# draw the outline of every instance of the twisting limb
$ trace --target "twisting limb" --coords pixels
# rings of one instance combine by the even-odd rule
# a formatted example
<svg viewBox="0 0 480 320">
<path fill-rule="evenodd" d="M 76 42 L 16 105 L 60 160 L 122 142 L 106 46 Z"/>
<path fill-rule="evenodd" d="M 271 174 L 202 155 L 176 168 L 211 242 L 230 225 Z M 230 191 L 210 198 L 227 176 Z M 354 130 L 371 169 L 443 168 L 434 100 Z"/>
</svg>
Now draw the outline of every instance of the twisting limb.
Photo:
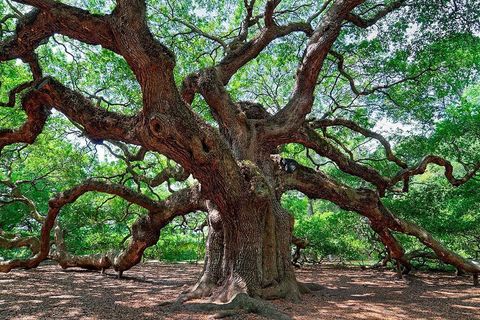
<svg viewBox="0 0 480 320">
<path fill-rule="evenodd" d="M 14 107 L 16 102 L 16 95 L 20 93 L 33 85 L 33 81 L 29 81 L 18 85 L 10 91 L 8 97 L 8 101 L 6 102 L 0 102 L 0 107 Z"/>
<path fill-rule="evenodd" d="M 243 42 L 247 39 L 248 35 L 248 31 L 250 24 L 250 22 L 253 16 L 253 11 L 255 4 L 256 0 L 244 0 L 244 4 L 246 11 L 246 15 L 241 24 L 238 36 L 237 37 L 231 45 L 235 45 L 238 42 Z"/>
<path fill-rule="evenodd" d="M 82 125 L 89 138 L 96 140 L 111 139 L 122 140 L 129 143 L 139 144 L 137 133 L 134 128 L 138 128 L 139 116 L 128 117 L 111 112 L 95 107 L 92 103 L 80 94 L 64 86 L 52 78 L 48 77 L 39 82 L 36 82 L 34 88 L 22 98 L 22 106 L 27 115 L 27 120 L 22 127 L 16 130 L 12 129 L 0 129 L 0 150 L 7 145 L 22 142 L 31 144 L 42 131 L 49 114 L 49 110 L 54 107 L 65 115 L 72 121 Z"/>
<path fill-rule="evenodd" d="M 174 179 L 176 181 L 182 181 L 186 180 L 189 176 L 190 174 L 181 167 L 177 166 L 173 167 L 169 167 L 163 170 L 154 177 L 150 179 L 146 178 L 145 180 L 151 187 L 155 187 L 160 185 L 166 182 L 170 179 Z"/>
<path fill-rule="evenodd" d="M 86 11 L 54 1 L 27 1 L 22 0 L 17 2 L 32 5 L 38 7 L 19 19 L 15 35 L 10 39 L 0 44 L 0 62 L 17 58 L 22 58 L 30 54 L 47 39 L 57 32 L 67 36 L 89 44 L 100 45 L 111 50 L 116 51 L 116 47 L 108 20 L 105 16 L 93 15 Z"/>
<path fill-rule="evenodd" d="M 60 265 L 64 269 L 73 267 L 77 267 L 94 270 L 103 270 L 112 268 L 119 273 L 119 277 L 125 271 L 139 263 L 145 249 L 157 243 L 161 229 L 175 217 L 184 215 L 199 210 L 205 210 L 205 204 L 197 185 L 190 188 L 180 190 L 174 193 L 162 203 L 162 210 L 149 211 L 148 215 L 140 217 L 132 226 L 132 232 L 131 239 L 125 249 L 119 252 L 110 252 L 99 254 L 76 256 L 68 253 L 63 237 L 63 231 L 57 223 L 55 230 L 55 237 L 56 251 L 53 257 Z"/>
<path fill-rule="evenodd" d="M 318 76 L 325 60 L 334 42 L 337 38 L 340 32 L 343 21 L 350 12 L 357 6 L 364 2 L 363 0 L 343 0 L 334 2 L 326 13 L 324 18 L 310 38 L 308 44 L 297 72 L 295 84 L 292 95 L 287 105 L 276 114 L 268 124 L 268 131 L 267 135 L 271 138 L 281 139 L 283 137 L 287 137 L 297 130 L 303 124 L 305 117 L 311 110 L 314 98 L 314 92 L 317 82 Z"/>
<path fill-rule="evenodd" d="M 11 249 L 23 247 L 28 247 L 32 254 L 38 254 L 40 247 L 40 240 L 36 237 L 23 237 L 19 235 L 11 235 L 4 232 L 4 231 L 0 230 L 0 248 L 7 249 Z"/>
<path fill-rule="evenodd" d="M 35 91 L 31 91 L 22 99 L 22 106 L 27 116 L 26 122 L 18 129 L 10 129 L 0 128 L 0 153 L 5 146 L 16 143 L 32 143 L 42 131 L 49 114 L 49 100 L 46 95 Z"/>
<path fill-rule="evenodd" d="M 299 165 L 296 171 L 290 175 L 280 171 L 280 178 L 284 187 L 284 190 L 295 189 L 300 191 L 312 198 L 318 198 L 328 200 L 336 204 L 343 209 L 356 212 L 368 218 L 374 225 L 413 236 L 420 240 L 423 244 L 432 249 L 442 261 L 474 275 L 480 273 L 480 265 L 464 258 L 452 251 L 446 248 L 438 241 L 434 239 L 430 233 L 418 226 L 397 217 L 383 205 L 378 195 L 373 191 L 366 189 L 355 189 L 335 181 L 324 174 Z"/>
<path fill-rule="evenodd" d="M 221 84 L 226 85 L 234 74 L 242 67 L 254 59 L 274 40 L 296 32 L 302 32 L 308 35 L 312 33 L 312 28 L 309 23 L 301 22 L 297 22 L 286 25 L 278 26 L 275 24 L 267 26 L 261 30 L 253 39 L 245 43 L 234 50 L 228 52 L 227 54 L 215 68 Z M 183 81 L 182 94 L 183 99 L 189 104 L 191 104 L 195 93 L 199 92 L 199 84 L 197 81 L 199 76 L 205 72 L 202 70 L 189 76 Z"/>
<path fill-rule="evenodd" d="M 308 24 L 304 22 L 297 22 L 282 26 L 271 25 L 273 26 L 262 29 L 258 35 L 235 50 L 230 52 L 219 64 L 216 68 L 218 71 L 223 84 L 226 85 L 234 74 L 242 67 L 250 61 L 257 57 L 260 53 L 264 49 L 274 40 L 292 33 L 295 32 L 302 32 L 308 35 L 312 33 L 312 27 Z"/>
<path fill-rule="evenodd" d="M 18 181 L 12 181 L 10 176 L 8 180 L 0 180 L 0 184 L 6 185 L 10 192 L 7 194 L 0 194 L 0 208 L 3 203 L 9 204 L 17 202 L 22 203 L 26 205 L 28 209 L 29 216 L 39 223 L 41 224 L 45 221 L 45 217 L 40 213 L 35 203 L 30 199 L 25 196 L 22 192 L 20 188 L 20 184 L 30 183 L 34 183 L 36 180 L 24 181 L 26 180 Z M 50 173 L 50 172 L 41 177 L 43 178 Z"/>
<path fill-rule="evenodd" d="M 378 190 L 381 195 L 383 195 L 390 182 L 388 178 L 383 176 L 376 170 L 368 166 L 359 163 L 348 157 L 336 147 L 326 139 L 324 138 L 313 129 L 307 125 L 298 133 L 290 137 L 291 141 L 300 143 L 313 150 L 318 154 L 331 160 L 337 165 L 339 169 L 351 175 L 359 177 L 368 182 L 372 183 Z"/>
<path fill-rule="evenodd" d="M 313 32 L 311 25 L 312 20 L 326 9 L 326 5 L 313 17 L 306 22 L 297 22 L 286 25 L 280 26 L 270 21 L 269 15 L 272 14 L 279 1 L 269 1 L 266 7 L 266 11 L 265 15 L 267 23 L 252 40 L 245 42 L 240 41 L 242 44 L 227 52 L 227 54 L 218 65 L 211 69 L 204 69 L 188 76 L 183 82 L 181 92 L 182 98 L 187 104 L 191 104 L 196 93 L 200 93 L 204 97 L 220 125 L 227 129 L 230 136 L 242 136 L 246 133 L 243 128 L 245 120 L 236 104 L 232 102 L 228 94 L 223 87 L 240 68 L 255 58 L 275 39 L 285 36 L 294 32 L 302 32 L 310 36 Z M 253 2 L 245 5 L 253 5 Z"/>
<path fill-rule="evenodd" d="M 358 15 L 351 13 L 347 15 L 346 20 L 352 23 L 356 26 L 362 28 L 367 28 L 373 25 L 381 19 L 390 13 L 400 8 L 406 4 L 407 0 L 398 0 L 384 6 L 384 8 L 376 13 L 373 17 L 365 19 Z"/>
<path fill-rule="evenodd" d="M 480 163 L 475 164 L 472 170 L 468 172 L 461 178 L 455 178 L 453 175 L 453 165 L 447 160 L 441 157 L 433 155 L 426 156 L 418 165 L 408 168 L 404 162 L 394 155 L 390 145 L 386 139 L 380 135 L 370 130 L 363 128 L 352 121 L 343 119 L 324 119 L 322 120 L 316 120 L 309 124 L 304 125 L 297 133 L 284 140 L 285 143 L 294 142 L 299 143 L 313 150 L 319 155 L 327 158 L 333 161 L 343 172 L 359 177 L 368 182 L 373 184 L 377 189 L 380 196 L 384 196 L 386 190 L 391 188 L 399 182 L 403 182 L 404 186 L 403 191 L 407 192 L 411 177 L 423 174 L 429 164 L 436 164 L 445 168 L 445 176 L 450 183 L 454 186 L 459 186 L 465 183 L 475 176 L 480 169 Z M 403 169 L 396 175 L 392 177 L 384 176 L 378 171 L 369 166 L 361 164 L 347 156 L 330 142 L 314 130 L 315 126 L 323 128 L 335 125 L 344 126 L 365 136 L 377 139 L 385 149 L 388 159 L 394 162 Z"/>
<path fill-rule="evenodd" d="M 358 96 L 364 96 L 369 95 L 376 92 L 380 92 L 385 93 L 383 90 L 391 88 L 395 86 L 406 82 L 413 81 L 417 80 L 429 72 L 436 71 L 437 69 L 429 67 L 414 75 L 406 77 L 396 81 L 389 83 L 372 87 L 368 89 L 359 89 L 355 82 L 354 77 L 348 73 L 345 69 L 344 60 L 344 56 L 338 52 L 334 50 L 330 50 L 330 54 L 334 56 L 337 60 L 337 67 L 339 72 L 342 76 L 346 78 L 353 93 Z"/>
<path fill-rule="evenodd" d="M 406 192 L 408 189 L 408 183 L 411 177 L 425 173 L 426 169 L 429 164 L 435 164 L 441 166 L 445 168 L 445 172 L 444 174 L 447 180 L 454 186 L 459 186 L 465 183 L 469 180 L 476 175 L 476 174 L 480 169 L 480 162 L 476 164 L 472 170 L 468 172 L 461 178 L 455 178 L 453 175 L 453 165 L 447 160 L 441 157 L 433 155 L 427 155 L 416 167 L 407 168 L 401 172 L 391 179 L 391 185 L 394 185 L 400 181 L 406 181 L 404 188 Z"/>
<path fill-rule="evenodd" d="M 0 272 L 8 272 L 15 268 L 33 268 L 48 257 L 50 250 L 50 231 L 54 226 L 58 215 L 63 206 L 74 202 L 85 193 L 94 191 L 116 195 L 130 202 L 149 210 L 150 214 L 140 219 L 133 228 L 133 239 L 128 248 L 112 261 L 108 259 L 108 255 L 102 258 L 98 256 L 76 259 L 64 254 L 57 257 L 66 267 L 74 265 L 92 268 L 97 264 L 99 269 L 105 268 L 105 264 L 115 265 L 117 269 L 122 271 L 131 267 L 139 262 L 144 249 L 149 245 L 155 244 L 161 227 L 176 215 L 183 214 L 202 208 L 200 202 L 200 194 L 197 186 L 177 192 L 172 195 L 164 201 L 155 201 L 122 185 L 105 183 L 101 181 L 88 180 L 83 183 L 59 194 L 49 201 L 49 210 L 42 227 L 39 252 L 29 259 L 21 260 L 13 260 L 0 263 Z"/>
<path fill-rule="evenodd" d="M 338 118 L 334 119 L 324 119 L 314 120 L 310 122 L 312 128 L 326 128 L 332 126 L 340 126 L 351 129 L 351 130 L 359 133 L 366 137 L 372 138 L 378 140 L 382 145 L 384 147 L 387 159 L 395 163 L 402 168 L 408 168 L 407 164 L 394 155 L 390 143 L 381 135 L 371 130 L 362 127 L 355 122 L 347 119 Z"/>
</svg>

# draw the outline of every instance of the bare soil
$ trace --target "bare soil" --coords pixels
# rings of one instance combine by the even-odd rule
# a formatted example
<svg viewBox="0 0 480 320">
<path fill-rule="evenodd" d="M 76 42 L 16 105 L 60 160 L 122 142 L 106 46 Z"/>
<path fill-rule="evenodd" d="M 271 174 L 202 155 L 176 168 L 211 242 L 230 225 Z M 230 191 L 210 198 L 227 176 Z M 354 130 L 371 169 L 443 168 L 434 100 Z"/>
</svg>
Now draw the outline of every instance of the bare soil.
<svg viewBox="0 0 480 320">
<path fill-rule="evenodd" d="M 201 272 L 201 265 L 181 264 L 164 264 L 156 262 L 150 262 L 135 267 L 124 274 L 124 279 L 117 279 L 114 271 L 109 271 L 104 275 L 98 272 L 71 269 L 64 271 L 53 265 L 43 265 L 36 269 L 26 271 L 22 270 L 0 275 L 0 319 L 207 319 L 209 314 L 174 309 L 164 302 L 174 300 L 180 292 L 193 284 Z M 471 277 L 457 277 L 453 274 L 416 272 L 402 280 L 398 280 L 395 273 L 388 271 L 364 270 L 356 268 L 335 268 L 331 266 L 311 266 L 298 270 L 298 280 L 305 282 L 315 282 L 323 288 L 311 295 L 304 295 L 301 303 L 291 303 L 279 300 L 273 302 L 279 309 L 296 319 L 480 319 L 480 288 L 472 286 Z M 263 319 L 257 315 L 238 315 L 237 319 Z M 188 304 L 201 303 L 193 301 Z"/>
</svg>

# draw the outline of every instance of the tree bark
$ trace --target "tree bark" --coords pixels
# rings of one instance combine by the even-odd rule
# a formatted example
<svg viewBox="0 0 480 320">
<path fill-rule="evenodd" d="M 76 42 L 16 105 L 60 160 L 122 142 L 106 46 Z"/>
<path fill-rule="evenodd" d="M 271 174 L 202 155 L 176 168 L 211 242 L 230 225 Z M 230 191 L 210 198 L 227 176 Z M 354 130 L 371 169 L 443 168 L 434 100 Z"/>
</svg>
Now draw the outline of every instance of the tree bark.
<svg viewBox="0 0 480 320">
<path fill-rule="evenodd" d="M 215 207 L 209 204 L 209 233 L 203 274 L 187 295 L 188 298 L 208 297 L 223 302 L 231 300 L 241 293 L 245 293 L 253 297 L 259 297 L 264 299 L 285 298 L 297 301 L 300 297 L 300 290 L 295 278 L 291 257 L 290 245 L 292 237 L 293 220 L 289 214 L 281 208 L 280 204 L 277 200 L 267 199 L 248 199 L 249 201 L 239 205 L 232 219 L 224 218 L 229 215 L 221 215 Z"/>
</svg>

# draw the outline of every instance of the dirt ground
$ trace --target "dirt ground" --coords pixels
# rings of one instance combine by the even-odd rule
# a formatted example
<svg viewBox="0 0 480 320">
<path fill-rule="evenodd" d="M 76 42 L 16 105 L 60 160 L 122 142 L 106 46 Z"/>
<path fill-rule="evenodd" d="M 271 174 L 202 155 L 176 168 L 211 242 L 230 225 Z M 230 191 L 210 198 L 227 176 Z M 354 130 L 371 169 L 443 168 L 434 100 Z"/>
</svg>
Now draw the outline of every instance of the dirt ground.
<svg viewBox="0 0 480 320">
<path fill-rule="evenodd" d="M 0 319 L 183 319 L 207 319 L 209 314 L 174 310 L 163 302 L 176 298 L 181 291 L 194 283 L 201 270 L 201 265 L 177 264 L 165 264 L 150 262 L 136 267 L 124 274 L 125 278 L 118 280 L 112 270 L 105 275 L 95 272 L 79 270 L 62 270 L 56 266 L 48 265 L 26 271 L 13 271 L 8 274 L 0 274 Z M 303 296 L 302 302 L 294 304 L 279 300 L 273 302 L 279 309 L 296 319 L 480 319 L 480 288 L 472 286 L 471 278 L 459 278 L 447 273 L 428 273 L 416 272 L 403 280 L 397 280 L 394 272 L 356 269 L 342 269 L 325 266 L 314 266 L 298 270 L 298 280 L 305 282 L 316 282 L 324 288 L 314 294 Z M 238 319 L 262 319 L 256 315 L 237 316 Z"/>
</svg>

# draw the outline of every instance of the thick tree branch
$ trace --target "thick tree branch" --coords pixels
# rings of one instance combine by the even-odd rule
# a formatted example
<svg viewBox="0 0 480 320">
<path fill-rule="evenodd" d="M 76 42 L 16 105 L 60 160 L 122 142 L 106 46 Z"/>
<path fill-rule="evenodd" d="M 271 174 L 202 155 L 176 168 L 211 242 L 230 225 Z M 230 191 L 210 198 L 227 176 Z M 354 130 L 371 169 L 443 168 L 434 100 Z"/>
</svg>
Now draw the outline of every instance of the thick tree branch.
<svg viewBox="0 0 480 320">
<path fill-rule="evenodd" d="M 372 131 L 361 127 L 352 121 L 344 119 L 325 119 L 313 121 L 311 124 L 305 126 L 298 132 L 287 140 L 286 143 L 297 142 L 313 150 L 319 155 L 327 158 L 331 160 L 344 172 L 360 178 L 373 184 L 377 189 L 380 196 L 384 195 L 386 190 L 391 188 L 399 182 L 404 182 L 403 192 L 407 192 L 411 177 L 422 174 L 426 171 L 428 164 L 436 164 L 445 168 L 445 176 L 450 183 L 454 186 L 459 186 L 465 183 L 477 174 L 480 169 L 480 163 L 477 163 L 471 171 L 466 173 L 462 178 L 455 178 L 453 175 L 453 165 L 447 160 L 441 157 L 432 155 L 427 156 L 417 165 L 413 167 L 407 167 L 406 163 L 402 161 L 394 155 L 390 145 L 386 139 Z M 359 163 L 347 156 L 340 150 L 314 130 L 315 127 L 320 127 L 337 126 L 337 125 L 346 127 L 361 134 L 378 140 L 384 147 L 387 155 L 387 159 L 394 162 L 403 169 L 396 175 L 392 177 L 383 176 L 382 174 L 373 168 Z"/>
<path fill-rule="evenodd" d="M 246 130 L 245 125 L 246 119 L 242 118 L 241 109 L 234 103 L 225 89 L 218 73 L 217 69 L 213 68 L 204 69 L 194 75 L 189 76 L 183 83 L 183 98 L 187 103 L 191 103 L 196 92 L 200 93 L 204 98 L 210 108 L 215 119 L 218 123 L 223 134 L 228 137 L 240 137 L 244 135 Z"/>
<path fill-rule="evenodd" d="M 373 25 L 381 19 L 390 13 L 400 8 L 406 4 L 406 0 L 398 0 L 384 6 L 384 8 L 375 13 L 373 17 L 365 19 L 358 15 L 351 13 L 347 15 L 346 20 L 361 28 L 367 28 Z"/>
<path fill-rule="evenodd" d="M 183 99 L 187 104 L 191 104 L 196 93 L 202 94 L 220 125 L 225 128 L 229 128 L 229 132 L 233 135 L 243 135 L 244 130 L 245 120 L 240 113 L 241 111 L 231 99 L 223 87 L 239 69 L 249 62 L 254 59 L 274 40 L 295 32 L 303 32 L 309 35 L 312 31 L 310 24 L 300 22 L 282 26 L 270 25 L 262 29 L 256 37 L 228 53 L 222 61 L 213 69 L 205 69 L 190 75 L 183 81 L 181 93 Z"/>
<path fill-rule="evenodd" d="M 132 237 L 125 249 L 117 253 L 111 252 L 100 254 L 77 256 L 68 253 L 63 237 L 63 231 L 58 224 L 55 228 L 55 236 L 57 251 L 54 257 L 64 269 L 72 267 L 78 267 L 96 270 L 104 270 L 113 267 L 119 274 L 139 263 L 145 249 L 157 243 L 161 229 L 175 217 L 188 214 L 197 210 L 206 210 L 204 199 L 201 196 L 198 186 L 193 187 L 175 192 L 166 200 L 163 209 L 159 211 L 150 211 L 148 215 L 139 218 L 132 226 Z"/>
<path fill-rule="evenodd" d="M 29 93 L 25 95 L 22 101 L 22 106 L 27 115 L 27 120 L 22 127 L 16 130 L 12 129 L 0 129 L 0 150 L 7 145 L 15 143 L 33 143 L 36 138 L 42 131 L 51 108 L 57 109 L 72 121 L 83 126 L 84 130 L 90 139 L 97 141 L 106 139 L 119 140 L 129 143 L 136 144 L 140 144 L 137 131 L 139 120 L 139 116 L 125 116 L 104 110 L 104 109 L 97 107 L 91 102 L 76 91 L 71 90 L 52 78 L 45 78 L 39 83 L 37 82 L 34 87 Z"/>
<path fill-rule="evenodd" d="M 41 9 L 51 9 L 55 7 L 59 2 L 58 1 L 50 0 L 12 0 L 15 2 L 23 4 L 28 5 Z"/>
<path fill-rule="evenodd" d="M 407 164 L 394 155 L 390 143 L 381 135 L 371 130 L 362 127 L 355 122 L 347 119 L 338 118 L 336 119 L 325 119 L 315 120 L 309 123 L 314 128 L 325 128 L 333 126 L 341 126 L 347 128 L 351 130 L 359 133 L 366 137 L 372 138 L 378 140 L 382 145 L 384 147 L 387 159 L 395 163 L 402 168 L 408 168 Z"/>
<path fill-rule="evenodd" d="M 309 126 L 305 126 L 301 132 L 291 137 L 291 142 L 297 142 L 313 150 L 318 154 L 331 160 L 337 165 L 339 169 L 351 175 L 359 177 L 368 182 L 372 183 L 378 189 L 380 194 L 383 195 L 390 183 L 390 180 L 386 177 L 382 176 L 378 171 L 368 166 L 363 165 L 348 157 L 331 143 L 320 135 L 314 129 Z"/>
<path fill-rule="evenodd" d="M 16 102 L 16 95 L 20 93 L 33 85 L 33 81 L 28 81 L 30 82 L 25 82 L 17 86 L 10 91 L 8 97 L 8 101 L 6 102 L 0 102 L 0 107 L 14 107 Z"/>
<path fill-rule="evenodd" d="M 43 80 L 36 88 L 35 92 L 41 93 L 48 101 L 47 105 L 58 110 L 72 121 L 81 125 L 90 139 L 97 140 L 104 140 L 108 139 L 115 140 L 119 140 L 133 144 L 140 144 L 137 131 L 140 120 L 138 116 L 125 116 L 97 107 L 89 100 L 79 93 L 64 86 L 59 82 L 52 78 L 48 77 Z"/>
<path fill-rule="evenodd" d="M 53 197 L 49 202 L 49 210 L 46 218 L 41 230 L 40 251 L 31 258 L 22 260 L 22 259 L 0 262 L 0 272 L 8 272 L 15 268 L 35 268 L 39 263 L 47 258 L 50 250 L 50 232 L 54 226 L 57 217 L 61 209 L 66 205 L 75 202 L 79 197 L 88 192 L 100 192 L 119 196 L 128 201 L 149 210 L 150 214 L 146 219 L 149 220 L 140 222 L 140 225 L 144 224 L 146 228 L 151 228 L 156 218 L 161 222 L 172 218 L 173 214 L 189 212 L 198 208 L 199 191 L 197 186 L 185 190 L 181 192 L 176 192 L 164 201 L 155 201 L 144 195 L 136 192 L 122 185 L 114 184 L 109 184 L 101 181 L 87 180 L 87 181 Z M 140 236 L 143 234 L 139 230 Z"/>
<path fill-rule="evenodd" d="M 174 179 L 176 181 L 182 181 L 186 180 L 189 176 L 190 174 L 181 167 L 179 166 L 175 166 L 177 167 L 170 167 L 163 170 L 153 178 L 151 179 L 146 179 L 147 183 L 152 187 L 155 187 L 160 185 L 166 182 L 170 179 Z"/>
<path fill-rule="evenodd" d="M 273 25 L 263 28 L 256 37 L 228 53 L 222 61 L 218 64 L 217 69 L 221 80 L 224 85 L 226 85 L 234 74 L 243 66 L 254 59 L 274 40 L 285 36 L 295 32 L 302 32 L 308 35 L 312 34 L 312 28 L 309 23 L 302 22 L 298 22 L 282 26 Z"/>
<path fill-rule="evenodd" d="M 0 248 L 5 249 L 11 249 L 25 247 L 29 248 L 33 254 L 37 254 L 39 250 L 40 246 L 40 242 L 38 238 L 34 237 L 23 237 L 19 235 L 14 235 L 10 236 L 4 232 L 0 230 Z"/>
<path fill-rule="evenodd" d="M 39 9 L 35 9 L 20 19 L 18 23 L 15 35 L 10 39 L 0 44 L 0 61 L 4 61 L 27 56 L 54 34 L 59 33 L 88 44 L 101 45 L 106 48 L 117 52 L 116 47 L 107 16 L 100 16 L 91 14 L 87 11 L 53 1 L 16 1 L 23 3 L 38 6 Z"/>
<path fill-rule="evenodd" d="M 328 200 L 336 204 L 343 209 L 356 212 L 368 218 L 373 227 L 381 233 L 386 227 L 390 230 L 407 234 L 416 237 L 424 244 L 435 252 L 439 259 L 446 263 L 453 265 L 460 269 L 470 273 L 476 274 L 480 273 L 480 266 L 462 257 L 450 250 L 446 248 L 438 241 L 434 239 L 430 233 L 418 226 L 397 217 L 382 204 L 379 197 L 375 192 L 365 189 L 355 189 L 335 181 L 324 174 L 303 166 L 299 165 L 294 173 L 279 172 L 281 184 L 285 190 L 295 189 L 302 192 L 311 198 L 316 198 Z"/>
<path fill-rule="evenodd" d="M 42 131 L 49 114 L 49 109 L 48 105 L 49 101 L 48 96 L 42 93 L 34 91 L 32 91 L 23 98 L 22 106 L 27 116 L 26 122 L 18 129 L 12 129 L 0 128 L 0 152 L 7 145 L 18 143 L 33 143 L 37 137 Z"/>
<path fill-rule="evenodd" d="M 266 27 L 270 27 L 274 25 L 275 23 L 273 16 L 276 8 L 280 3 L 282 1 L 278 0 L 268 0 L 266 4 L 264 22 L 265 20 L 265 25 Z"/>
<path fill-rule="evenodd" d="M 173 115 L 176 109 L 180 109 L 184 112 L 183 116 L 188 117 L 189 115 L 181 101 L 173 76 L 173 69 L 175 65 L 175 57 L 173 52 L 164 45 L 155 39 L 149 29 L 146 17 L 146 6 L 145 1 L 141 0 L 124 1 L 117 1 L 117 5 L 113 12 L 109 21 L 114 31 L 113 34 L 120 53 L 126 60 L 134 73 L 142 89 L 144 112 L 149 115 L 156 112 L 160 112 Z"/>
<path fill-rule="evenodd" d="M 325 60 L 334 42 L 337 38 L 340 32 L 343 21 L 350 12 L 357 6 L 364 2 L 363 0 L 342 0 L 334 2 L 327 12 L 324 18 L 311 37 L 308 43 L 301 62 L 297 72 L 295 86 L 290 99 L 286 106 L 279 111 L 272 119 L 268 125 L 268 135 L 275 137 L 287 137 L 298 129 L 302 124 L 306 116 L 311 110 L 314 98 L 314 92 L 318 76 Z"/>
</svg>

